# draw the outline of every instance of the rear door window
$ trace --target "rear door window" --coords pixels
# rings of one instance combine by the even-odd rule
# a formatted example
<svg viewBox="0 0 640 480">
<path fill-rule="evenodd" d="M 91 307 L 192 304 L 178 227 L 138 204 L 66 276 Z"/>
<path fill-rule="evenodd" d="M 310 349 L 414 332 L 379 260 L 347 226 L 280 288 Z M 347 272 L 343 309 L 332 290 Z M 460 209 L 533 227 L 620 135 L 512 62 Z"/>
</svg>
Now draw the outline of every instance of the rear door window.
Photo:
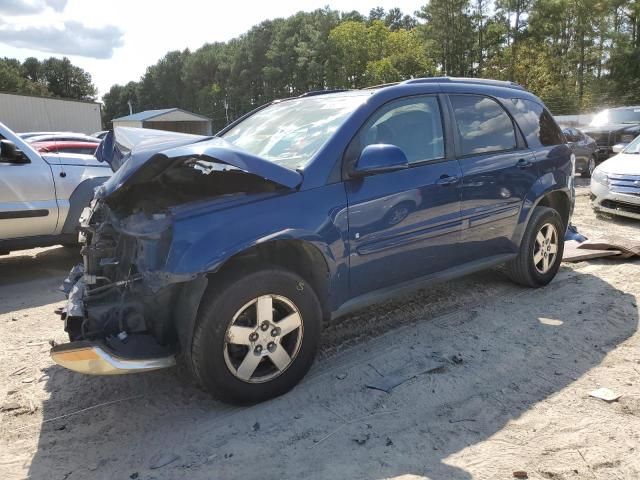
<svg viewBox="0 0 640 480">
<path fill-rule="evenodd" d="M 512 150 L 516 148 L 517 142 L 512 120 L 502 107 L 493 99 L 477 95 L 449 95 L 459 136 L 462 155 L 472 155 Z"/>
</svg>

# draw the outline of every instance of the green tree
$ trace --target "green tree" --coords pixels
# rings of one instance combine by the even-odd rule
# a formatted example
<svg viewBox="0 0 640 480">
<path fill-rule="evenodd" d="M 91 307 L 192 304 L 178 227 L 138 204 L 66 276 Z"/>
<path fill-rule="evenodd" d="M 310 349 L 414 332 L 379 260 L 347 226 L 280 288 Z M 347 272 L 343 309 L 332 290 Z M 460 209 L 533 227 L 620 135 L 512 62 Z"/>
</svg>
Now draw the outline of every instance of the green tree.
<svg viewBox="0 0 640 480">
<path fill-rule="evenodd" d="M 52 95 L 65 98 L 90 100 L 95 98 L 97 92 L 95 87 L 92 82 L 91 75 L 79 67 L 73 65 L 67 57 L 60 59 L 52 57 L 42 62 L 41 70 L 42 74 L 48 90 Z"/>
<path fill-rule="evenodd" d="M 332 72 L 331 84 L 336 87 L 351 88 L 363 86 L 364 82 L 367 63 L 369 59 L 367 42 L 362 40 L 367 38 L 367 27 L 364 23 L 351 21 L 341 23 L 329 33 L 329 40 L 331 47 L 332 54 L 330 59 Z"/>
<path fill-rule="evenodd" d="M 640 103 L 640 2 L 628 0 L 436 0 L 428 0 L 415 16 L 405 15 L 399 8 L 373 8 L 366 16 L 356 11 L 342 12 L 326 8 L 262 22 L 237 38 L 203 46 L 195 51 L 170 52 L 154 65 L 149 66 L 142 78 L 123 87 L 115 85 L 105 97 L 105 120 L 128 113 L 127 99 L 133 99 L 134 110 L 177 106 L 210 116 L 218 128 L 259 105 L 273 99 L 298 95 L 307 91 L 328 88 L 355 88 L 430 75 L 478 76 L 519 82 L 543 98 L 555 113 L 574 113 L 610 105 Z M 68 90 L 61 93 L 58 80 L 51 89 L 43 62 L 28 58 L 24 63 L 0 62 L 0 88 L 21 89 L 25 91 L 43 89 L 47 94 L 68 95 Z"/>
<path fill-rule="evenodd" d="M 437 66 L 440 72 L 445 75 L 466 76 L 473 74 L 472 46 L 473 42 L 473 24 L 470 12 L 468 0 L 432 0 L 416 14 L 427 23 L 418 27 L 424 36 L 427 53 Z"/>
</svg>

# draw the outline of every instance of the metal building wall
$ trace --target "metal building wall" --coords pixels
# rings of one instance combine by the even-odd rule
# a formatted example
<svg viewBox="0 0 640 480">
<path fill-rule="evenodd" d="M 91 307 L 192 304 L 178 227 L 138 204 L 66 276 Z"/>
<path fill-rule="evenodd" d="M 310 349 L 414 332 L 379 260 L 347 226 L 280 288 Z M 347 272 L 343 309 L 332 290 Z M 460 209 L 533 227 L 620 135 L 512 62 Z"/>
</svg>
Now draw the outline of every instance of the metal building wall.
<svg viewBox="0 0 640 480">
<path fill-rule="evenodd" d="M 113 128 L 120 127 L 122 127 L 143 128 L 143 123 L 142 121 L 120 120 L 113 120 L 112 125 L 113 123 Z"/>
<path fill-rule="evenodd" d="M 143 124 L 144 128 L 163 130 L 200 135 L 211 135 L 211 121 L 145 121 Z"/>
<path fill-rule="evenodd" d="M 101 125 L 100 104 L 92 102 L 86 102 L 42 97 L 0 93 L 0 121 L 16 132 L 43 131 L 70 131 L 90 134 L 103 129 Z"/>
</svg>

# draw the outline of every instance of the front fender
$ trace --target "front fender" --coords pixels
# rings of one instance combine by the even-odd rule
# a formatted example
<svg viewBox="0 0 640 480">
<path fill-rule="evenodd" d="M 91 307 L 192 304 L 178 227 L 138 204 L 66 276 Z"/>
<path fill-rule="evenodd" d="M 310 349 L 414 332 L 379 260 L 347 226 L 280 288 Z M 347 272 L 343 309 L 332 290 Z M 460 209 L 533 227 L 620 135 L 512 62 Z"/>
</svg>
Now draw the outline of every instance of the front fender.
<svg viewBox="0 0 640 480">
<path fill-rule="evenodd" d="M 188 248 L 178 259 L 172 256 L 167 264 L 167 269 L 172 273 L 180 274 L 195 273 L 214 273 L 231 258 L 261 244 L 279 240 L 298 240 L 313 245 L 323 256 L 331 275 L 336 272 L 336 261 L 328 244 L 319 236 L 311 232 L 293 229 L 288 229 L 274 232 L 227 246 L 221 250 L 207 248 L 208 242 L 204 239 Z"/>
<path fill-rule="evenodd" d="M 314 189 L 269 198 L 217 210 L 212 202 L 211 210 L 203 209 L 196 215 L 185 214 L 177 216 L 174 221 L 171 246 L 164 269 L 167 273 L 194 276 L 202 273 L 215 272 L 227 261 L 234 256 L 258 245 L 278 240 L 296 240 L 308 243 L 318 250 L 324 258 L 331 276 L 343 270 L 339 267 L 347 262 L 347 247 L 346 194 L 341 183 Z"/>
</svg>

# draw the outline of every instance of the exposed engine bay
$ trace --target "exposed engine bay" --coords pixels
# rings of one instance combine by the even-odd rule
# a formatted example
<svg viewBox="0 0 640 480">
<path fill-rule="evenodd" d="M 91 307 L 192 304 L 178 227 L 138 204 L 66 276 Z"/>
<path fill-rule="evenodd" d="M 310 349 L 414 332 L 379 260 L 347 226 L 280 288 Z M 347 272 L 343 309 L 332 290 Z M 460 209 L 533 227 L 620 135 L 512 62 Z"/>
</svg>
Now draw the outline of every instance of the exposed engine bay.
<svg viewBox="0 0 640 480">
<path fill-rule="evenodd" d="M 236 169 L 216 168 L 213 163 L 194 159 L 185 159 L 163 172 L 147 183 L 133 185 L 120 191 L 116 198 L 96 199 L 82 215 L 80 224 L 83 264 L 75 266 L 62 287 L 69 298 L 68 306 L 62 313 L 65 320 L 65 328 L 72 341 L 117 338 L 121 341 L 133 334 L 150 334 L 159 344 L 170 344 L 176 341 L 171 319 L 176 293 L 181 283 L 192 278 L 176 278 L 164 275 L 162 271 L 171 243 L 173 225 L 171 207 L 214 197 L 274 191 L 278 188 L 276 184 Z"/>
</svg>

